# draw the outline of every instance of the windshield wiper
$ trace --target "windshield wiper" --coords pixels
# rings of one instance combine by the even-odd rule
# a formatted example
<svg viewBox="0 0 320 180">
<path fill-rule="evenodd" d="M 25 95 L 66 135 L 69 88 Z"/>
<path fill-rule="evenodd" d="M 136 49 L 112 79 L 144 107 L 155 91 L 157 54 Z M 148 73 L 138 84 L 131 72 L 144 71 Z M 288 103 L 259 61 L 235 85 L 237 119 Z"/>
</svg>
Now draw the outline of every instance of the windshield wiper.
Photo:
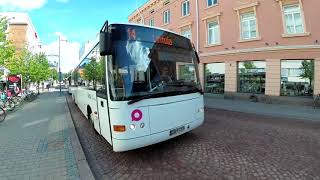
<svg viewBox="0 0 320 180">
<path fill-rule="evenodd" d="M 130 105 L 143 100 L 146 99 L 158 97 L 166 97 L 166 96 L 171 94 L 180 95 L 189 93 L 193 93 L 200 92 L 198 93 L 203 94 L 202 90 L 197 88 L 196 89 L 192 89 L 185 91 L 175 91 L 159 93 L 154 94 L 150 94 L 139 97 L 139 98 L 128 101 L 127 104 Z"/>
<path fill-rule="evenodd" d="M 165 85 L 170 86 L 182 87 L 183 86 L 192 87 L 196 86 L 194 84 L 190 84 L 182 82 L 171 82 L 173 83 L 168 83 Z"/>
<path fill-rule="evenodd" d="M 127 104 L 130 105 L 145 99 L 147 99 L 155 97 L 160 97 L 165 95 L 162 95 L 166 93 L 157 93 L 155 94 L 150 94 L 139 97 L 139 98 L 128 101 Z"/>
</svg>

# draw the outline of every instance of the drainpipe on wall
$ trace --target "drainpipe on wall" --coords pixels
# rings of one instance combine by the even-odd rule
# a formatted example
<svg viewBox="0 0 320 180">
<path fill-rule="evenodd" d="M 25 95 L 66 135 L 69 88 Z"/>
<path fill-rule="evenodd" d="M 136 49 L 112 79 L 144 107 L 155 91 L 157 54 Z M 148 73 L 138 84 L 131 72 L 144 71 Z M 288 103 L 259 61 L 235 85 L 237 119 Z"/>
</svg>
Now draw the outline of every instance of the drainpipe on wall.
<svg viewBox="0 0 320 180">
<path fill-rule="evenodd" d="M 138 7 L 138 0 L 136 0 L 136 5 L 138 12 L 138 13 L 140 16 L 142 23 L 143 24 L 145 24 L 143 15 L 141 14 L 140 7 Z"/>
<path fill-rule="evenodd" d="M 142 19 L 142 24 L 145 24 L 145 21 L 143 15 L 141 13 L 139 8 L 138 7 L 138 11 L 140 15 L 141 21 Z"/>
<path fill-rule="evenodd" d="M 199 49 L 199 6 L 198 1 L 200 0 L 196 0 L 196 50 L 199 54 L 200 56 Z M 203 64 L 200 63 L 199 67 L 200 77 L 200 81 L 202 89 L 204 90 L 204 69 Z"/>
<path fill-rule="evenodd" d="M 199 13 L 198 4 L 198 0 L 196 0 L 196 47 L 197 53 L 199 50 Z"/>
</svg>

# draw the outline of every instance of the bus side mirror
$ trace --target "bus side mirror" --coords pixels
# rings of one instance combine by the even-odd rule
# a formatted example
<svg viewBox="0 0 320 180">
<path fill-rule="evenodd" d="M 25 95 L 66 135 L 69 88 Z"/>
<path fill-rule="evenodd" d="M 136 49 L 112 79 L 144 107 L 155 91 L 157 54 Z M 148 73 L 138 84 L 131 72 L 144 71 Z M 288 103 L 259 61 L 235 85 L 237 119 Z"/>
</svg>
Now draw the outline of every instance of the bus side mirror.
<svg viewBox="0 0 320 180">
<path fill-rule="evenodd" d="M 111 55 L 112 53 L 111 35 L 111 33 L 109 31 L 109 26 L 108 21 L 106 21 L 100 31 L 99 41 L 100 55 L 102 56 Z"/>
<path fill-rule="evenodd" d="M 100 55 L 102 56 L 111 55 L 112 53 L 111 36 L 109 32 L 100 32 L 99 44 L 100 48 Z"/>
</svg>

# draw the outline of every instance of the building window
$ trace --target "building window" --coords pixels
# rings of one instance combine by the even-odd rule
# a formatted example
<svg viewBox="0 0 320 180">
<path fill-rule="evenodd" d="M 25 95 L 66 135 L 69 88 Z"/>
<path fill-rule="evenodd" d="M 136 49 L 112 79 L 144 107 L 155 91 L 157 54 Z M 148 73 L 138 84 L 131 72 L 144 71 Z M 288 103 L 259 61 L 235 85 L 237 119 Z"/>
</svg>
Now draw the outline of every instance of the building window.
<svg viewBox="0 0 320 180">
<path fill-rule="evenodd" d="M 181 32 L 181 35 L 185 37 L 190 39 L 191 41 L 191 29 L 189 28 L 185 28 L 187 29 L 183 29 Z"/>
<path fill-rule="evenodd" d="M 141 18 L 140 17 L 137 21 L 137 24 L 143 24 L 143 22 Z"/>
<path fill-rule="evenodd" d="M 163 23 L 165 24 L 169 24 L 170 22 L 170 12 L 171 11 L 167 10 L 165 12 L 164 10 L 163 17 Z"/>
<path fill-rule="evenodd" d="M 205 64 L 205 92 L 208 93 L 218 94 L 222 94 L 224 93 L 225 81 L 225 63 L 212 63 L 210 64 Z"/>
<path fill-rule="evenodd" d="M 248 12 L 250 13 L 245 13 L 241 14 L 241 39 L 244 40 L 253 39 L 257 38 L 257 33 L 256 20 L 256 16 L 254 12 Z"/>
<path fill-rule="evenodd" d="M 238 92 L 243 93 L 265 94 L 265 91 L 266 65 L 265 61 L 247 61 L 245 62 L 239 62 L 238 65 Z"/>
<path fill-rule="evenodd" d="M 297 4 L 295 5 L 289 5 L 283 6 L 284 19 L 285 23 L 285 29 L 287 34 L 295 34 L 304 33 L 304 29 L 300 6 Z"/>
<path fill-rule="evenodd" d="M 186 16 L 190 14 L 190 2 L 188 1 L 184 1 L 182 4 L 182 16 Z"/>
<path fill-rule="evenodd" d="M 313 60 L 282 60 L 281 63 L 281 95 L 284 96 L 312 96 L 313 94 L 314 78 L 314 72 L 315 68 Z"/>
<path fill-rule="evenodd" d="M 154 26 L 154 18 L 153 18 L 149 20 L 149 24 L 150 26 Z"/>
<path fill-rule="evenodd" d="M 220 42 L 220 30 L 218 21 L 212 21 L 207 24 L 208 30 L 208 44 L 210 45 L 219 44 Z"/>
<path fill-rule="evenodd" d="M 164 0 L 163 4 L 164 6 L 170 3 L 170 0 Z"/>
<path fill-rule="evenodd" d="M 217 4 L 217 0 L 207 0 L 207 7 L 210 7 Z"/>
</svg>

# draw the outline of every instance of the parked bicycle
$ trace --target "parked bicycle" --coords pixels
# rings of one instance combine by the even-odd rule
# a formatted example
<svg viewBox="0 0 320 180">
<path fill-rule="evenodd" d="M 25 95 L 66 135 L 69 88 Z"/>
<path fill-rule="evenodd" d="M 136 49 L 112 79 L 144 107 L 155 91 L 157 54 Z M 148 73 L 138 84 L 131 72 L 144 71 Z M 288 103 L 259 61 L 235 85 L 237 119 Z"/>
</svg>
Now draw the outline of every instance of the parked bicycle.
<svg viewBox="0 0 320 180">
<path fill-rule="evenodd" d="M 8 95 L 8 92 L 3 91 L 2 93 L 1 91 L 1 102 L 0 107 L 4 109 L 6 111 L 13 111 L 15 108 L 15 104 L 12 99 L 12 97 L 9 93 Z"/>
<path fill-rule="evenodd" d="M 26 91 L 26 95 L 24 99 L 25 101 L 30 102 L 34 101 L 38 96 L 38 94 L 32 91 Z"/>
<path fill-rule="evenodd" d="M 0 108 L 0 123 L 4 121 L 6 117 L 6 112 L 1 106 Z"/>
<path fill-rule="evenodd" d="M 23 98 L 20 96 L 15 96 L 13 97 L 12 98 L 13 103 L 14 101 L 15 106 L 19 106 L 23 101 Z"/>
</svg>

